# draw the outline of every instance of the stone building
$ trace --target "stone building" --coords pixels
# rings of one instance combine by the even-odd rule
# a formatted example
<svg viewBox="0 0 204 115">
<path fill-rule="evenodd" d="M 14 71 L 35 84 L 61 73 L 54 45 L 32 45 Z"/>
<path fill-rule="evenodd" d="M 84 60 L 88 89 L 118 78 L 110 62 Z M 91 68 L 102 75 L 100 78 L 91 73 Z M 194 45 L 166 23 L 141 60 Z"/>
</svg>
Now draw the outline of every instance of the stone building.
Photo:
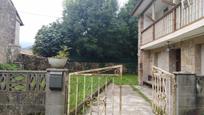
<svg viewBox="0 0 204 115">
<path fill-rule="evenodd" d="M 138 67 L 140 79 L 140 83 L 146 83 L 151 84 L 152 78 L 152 67 L 155 66 L 160 68 L 171 73 L 181 71 L 187 73 L 191 73 L 199 75 L 204 75 L 204 0 L 140 0 L 133 12 L 132 15 L 137 16 L 139 20 L 138 25 L 139 37 L 138 47 L 139 45 L 138 52 L 139 60 Z"/>
<path fill-rule="evenodd" d="M 20 52 L 19 37 L 20 26 L 23 26 L 23 23 L 14 5 L 11 0 L 0 0 L 0 63 L 5 63 L 14 61 L 18 53 Z"/>
</svg>

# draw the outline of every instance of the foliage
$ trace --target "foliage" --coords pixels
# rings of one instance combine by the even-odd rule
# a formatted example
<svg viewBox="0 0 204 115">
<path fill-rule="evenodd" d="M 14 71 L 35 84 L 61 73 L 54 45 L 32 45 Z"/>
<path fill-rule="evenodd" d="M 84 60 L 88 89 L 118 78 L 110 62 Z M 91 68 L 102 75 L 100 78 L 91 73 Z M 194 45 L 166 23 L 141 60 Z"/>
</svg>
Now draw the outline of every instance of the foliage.
<svg viewBox="0 0 204 115">
<path fill-rule="evenodd" d="M 71 76 L 70 83 L 71 88 L 70 91 L 71 89 L 70 93 L 71 91 L 70 98 L 70 110 L 73 111 L 71 110 L 75 109 L 76 103 L 76 92 L 77 84 L 79 89 L 78 92 L 78 104 L 79 104 L 83 101 L 84 101 L 83 97 L 84 91 L 84 86 L 86 87 L 85 89 L 86 95 L 85 93 L 86 97 L 89 96 L 98 90 L 98 88 L 99 88 L 106 84 L 106 79 L 104 79 L 100 77 L 95 76 L 91 76 L 85 77 L 85 82 L 86 82 L 84 85 L 84 77 L 82 76 Z M 77 78 L 78 80 L 78 85 L 77 82 Z"/>
<path fill-rule="evenodd" d="M 14 64 L 0 64 L 0 70 L 17 70 L 18 68 L 18 66 Z"/>
<path fill-rule="evenodd" d="M 118 7 L 117 0 L 64 0 L 64 6 L 63 17 L 61 22 L 58 21 L 53 23 L 48 26 L 43 26 L 35 37 L 36 41 L 33 49 L 35 54 L 41 55 L 47 57 L 54 56 L 60 51 L 62 46 L 66 46 L 70 48 L 70 56 L 71 60 L 81 57 L 94 61 L 93 60 L 101 62 L 101 61 L 106 62 L 104 61 L 112 60 L 131 59 L 136 61 L 137 51 L 137 19 L 130 15 L 135 5 L 137 0 L 129 0 L 128 4 L 124 8 L 120 9 Z"/>
<path fill-rule="evenodd" d="M 67 42 L 69 41 L 67 39 L 66 41 L 63 35 L 62 36 L 62 31 L 60 30 L 62 30 L 61 26 L 62 26 L 61 22 L 57 21 L 58 22 L 54 22 L 47 26 L 43 26 L 38 32 L 35 38 L 35 43 L 33 47 L 33 51 L 35 55 L 36 54 L 47 57 L 51 57 L 57 55 L 57 53 L 61 50 L 63 50 L 63 45 Z"/>
<path fill-rule="evenodd" d="M 64 57 L 68 58 L 69 56 L 68 48 L 66 47 L 64 48 L 62 49 L 64 50 L 60 50 L 55 57 L 58 58 L 66 58 Z"/>
</svg>

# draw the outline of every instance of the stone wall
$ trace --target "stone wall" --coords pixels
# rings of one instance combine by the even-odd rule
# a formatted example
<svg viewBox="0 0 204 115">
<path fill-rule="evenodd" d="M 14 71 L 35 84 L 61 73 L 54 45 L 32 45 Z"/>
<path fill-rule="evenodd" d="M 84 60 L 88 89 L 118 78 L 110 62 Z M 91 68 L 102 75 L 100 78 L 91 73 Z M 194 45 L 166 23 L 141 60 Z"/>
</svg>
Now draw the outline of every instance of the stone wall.
<svg viewBox="0 0 204 115">
<path fill-rule="evenodd" d="M 200 66 L 201 62 L 201 58 L 200 60 L 201 54 L 201 45 L 204 44 L 204 36 L 199 36 L 201 37 L 195 37 L 195 38 L 184 41 L 177 44 L 177 46 L 181 48 L 181 71 L 186 72 L 195 73 L 200 74 L 201 72 L 201 64 Z"/>
<path fill-rule="evenodd" d="M 67 69 L 68 67 L 69 72 L 73 72 L 85 70 L 100 68 L 109 66 L 118 65 L 122 64 L 123 66 L 123 72 L 126 73 L 136 73 L 137 71 L 136 62 L 134 63 L 98 63 L 82 62 L 69 62 L 66 66 Z"/>
<path fill-rule="evenodd" d="M 51 66 L 49 64 L 47 58 L 37 56 L 25 54 L 22 53 L 18 55 L 16 62 L 20 64 L 21 65 L 23 69 L 28 70 L 45 70 Z"/>
<path fill-rule="evenodd" d="M 47 72 L 45 71 L 0 71 L 0 78 L 1 82 L 0 89 L 0 115 L 45 115 L 45 103 L 46 89 L 47 85 L 46 84 Z"/>
<path fill-rule="evenodd" d="M 181 71 L 183 72 L 200 74 L 202 73 L 201 66 L 201 46 L 204 45 L 204 36 L 199 36 L 201 37 L 196 37 L 183 41 L 182 41 L 172 45 L 175 46 L 172 48 L 176 49 L 180 48 L 181 50 Z M 154 65 L 159 67 L 167 71 L 171 72 L 175 72 L 176 65 L 175 64 L 175 53 L 172 53 L 173 49 L 168 52 L 166 49 L 167 49 L 167 45 L 163 47 L 148 51 L 143 51 L 146 52 L 150 52 L 150 53 L 148 57 L 146 56 L 143 57 L 143 63 L 150 63 L 145 65 L 150 65 L 151 68 Z M 151 75 L 151 72 L 149 66 L 143 66 L 143 77 L 146 78 L 147 78 L 148 75 Z M 158 62 L 156 65 L 155 60 L 157 61 L 158 60 Z M 157 59 L 155 59 L 155 57 L 159 58 Z M 154 56 L 157 54 L 158 56 Z M 151 59 L 146 59 L 149 58 Z"/>
<path fill-rule="evenodd" d="M 176 103 L 177 115 L 196 115 L 196 79 L 195 75 L 191 74 L 178 73 L 176 76 L 176 85 L 177 83 L 176 92 Z"/>
<path fill-rule="evenodd" d="M 136 61 L 135 63 L 131 62 L 127 63 L 99 63 L 83 62 L 67 62 L 65 69 L 66 67 L 69 71 L 70 72 L 82 71 L 83 70 L 94 69 L 104 67 L 116 65 L 122 64 L 123 66 L 123 72 L 126 73 L 135 73 L 137 72 Z M 45 70 L 50 67 L 49 63 L 47 58 L 31 55 L 26 54 L 22 53 L 20 54 L 19 54 L 16 62 L 22 66 L 24 70 Z"/>
<path fill-rule="evenodd" d="M 0 63 L 7 63 L 8 59 L 7 61 L 9 55 L 8 50 L 9 44 L 14 44 L 16 35 L 16 10 L 12 4 L 10 0 L 0 0 Z"/>
<path fill-rule="evenodd" d="M 177 85 L 176 90 L 177 93 L 176 98 L 176 103 L 177 115 L 204 115 L 204 89 L 203 91 L 204 85 L 204 76 L 199 76 L 194 74 L 182 73 L 176 73 L 176 81 Z"/>
</svg>

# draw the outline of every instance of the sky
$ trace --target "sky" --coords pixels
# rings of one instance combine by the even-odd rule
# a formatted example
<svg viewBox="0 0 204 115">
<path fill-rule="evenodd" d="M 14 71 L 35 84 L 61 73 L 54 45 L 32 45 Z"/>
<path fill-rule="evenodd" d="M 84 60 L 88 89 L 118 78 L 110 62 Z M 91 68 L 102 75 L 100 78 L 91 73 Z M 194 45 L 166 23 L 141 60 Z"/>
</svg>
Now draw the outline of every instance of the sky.
<svg viewBox="0 0 204 115">
<path fill-rule="evenodd" d="M 34 39 L 35 36 L 40 28 L 44 25 L 46 25 L 62 17 L 63 5 L 62 7 L 63 1 L 64 0 L 12 0 L 24 24 L 25 25 L 20 28 L 20 44 L 22 48 L 26 48 L 32 46 L 35 40 Z M 119 6 L 122 7 L 127 1 L 128 0 L 119 0 Z"/>
</svg>

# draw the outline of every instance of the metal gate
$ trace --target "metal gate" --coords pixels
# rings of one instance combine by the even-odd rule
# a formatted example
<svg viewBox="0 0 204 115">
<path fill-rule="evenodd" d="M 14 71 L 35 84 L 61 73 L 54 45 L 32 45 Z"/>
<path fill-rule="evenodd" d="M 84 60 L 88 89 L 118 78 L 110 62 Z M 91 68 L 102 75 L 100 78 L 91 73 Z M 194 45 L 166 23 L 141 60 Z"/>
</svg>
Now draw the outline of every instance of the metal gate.
<svg viewBox="0 0 204 115">
<path fill-rule="evenodd" d="M 67 113 L 69 115 L 121 115 L 122 111 L 122 85 L 117 83 L 118 80 L 122 79 L 122 65 L 116 65 L 118 66 L 114 66 L 108 67 L 95 69 L 70 73 L 68 77 L 68 83 L 67 85 L 68 89 L 67 100 L 68 98 Z"/>
</svg>

